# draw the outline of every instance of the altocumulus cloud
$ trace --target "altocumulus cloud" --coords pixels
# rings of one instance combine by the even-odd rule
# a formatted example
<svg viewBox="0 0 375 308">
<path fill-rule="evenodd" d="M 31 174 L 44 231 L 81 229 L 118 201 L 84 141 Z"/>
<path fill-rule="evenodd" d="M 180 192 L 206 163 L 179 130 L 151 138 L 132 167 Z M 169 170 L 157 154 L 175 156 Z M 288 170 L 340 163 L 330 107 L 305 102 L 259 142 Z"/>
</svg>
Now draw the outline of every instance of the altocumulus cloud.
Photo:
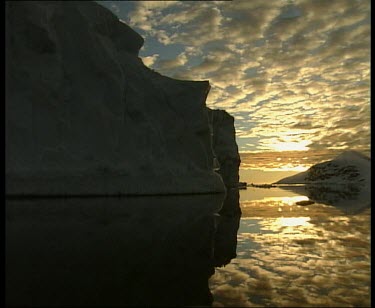
<svg viewBox="0 0 375 308">
<path fill-rule="evenodd" d="M 287 149 L 319 151 L 323 149 L 335 151 L 352 148 L 369 154 L 370 140 L 370 0 L 294 0 L 289 1 L 275 0 L 266 1 L 262 0 L 237 1 L 135 1 L 129 11 L 119 13 L 119 5 L 114 12 L 125 20 L 147 40 L 156 39 L 155 48 L 150 44 L 141 51 L 145 64 L 170 77 L 195 80 L 209 79 L 212 87 L 207 101 L 208 107 L 225 109 L 235 116 L 237 135 L 240 151 L 277 151 Z M 109 9 L 117 1 L 109 1 L 106 5 Z M 162 48 L 169 51 L 163 57 Z"/>
</svg>

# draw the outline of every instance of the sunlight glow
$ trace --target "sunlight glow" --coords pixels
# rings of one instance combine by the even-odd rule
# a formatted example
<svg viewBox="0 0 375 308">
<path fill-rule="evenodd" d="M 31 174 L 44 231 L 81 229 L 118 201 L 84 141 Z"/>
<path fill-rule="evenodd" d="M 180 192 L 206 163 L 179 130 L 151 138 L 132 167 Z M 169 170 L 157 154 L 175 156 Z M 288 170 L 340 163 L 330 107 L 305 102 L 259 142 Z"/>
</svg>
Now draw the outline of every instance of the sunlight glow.
<svg viewBox="0 0 375 308">
<path fill-rule="evenodd" d="M 305 151 L 309 150 L 308 145 L 311 144 L 311 141 L 305 140 L 301 140 L 303 141 L 290 141 L 280 142 L 268 145 L 274 150 L 277 151 Z"/>
<path fill-rule="evenodd" d="M 291 163 L 285 164 L 280 164 L 282 163 L 276 164 L 268 164 L 268 166 L 260 166 L 253 164 L 241 163 L 241 169 L 245 170 L 249 170 L 269 171 L 290 171 L 301 172 L 305 171 L 311 167 L 310 165 L 299 164 L 297 165 Z"/>
<path fill-rule="evenodd" d="M 307 170 L 310 166 L 304 165 L 296 165 L 289 163 L 288 164 L 282 165 L 278 167 L 270 168 L 264 168 L 265 172 L 266 170 L 273 171 L 291 171 L 302 172 Z"/>
<path fill-rule="evenodd" d="M 277 224 L 283 227 L 304 226 L 305 226 L 309 225 L 310 217 L 281 217 L 276 220 Z"/>
<path fill-rule="evenodd" d="M 284 204 L 285 203 L 289 205 L 292 205 L 296 203 L 297 202 L 302 201 L 306 201 L 310 199 L 306 196 L 294 196 L 292 197 L 282 197 L 281 200 Z"/>
<path fill-rule="evenodd" d="M 310 199 L 306 196 L 290 196 L 288 197 L 267 197 L 263 199 L 263 201 L 267 201 L 280 202 L 288 205 L 292 205 L 300 201 L 306 201 Z"/>
</svg>

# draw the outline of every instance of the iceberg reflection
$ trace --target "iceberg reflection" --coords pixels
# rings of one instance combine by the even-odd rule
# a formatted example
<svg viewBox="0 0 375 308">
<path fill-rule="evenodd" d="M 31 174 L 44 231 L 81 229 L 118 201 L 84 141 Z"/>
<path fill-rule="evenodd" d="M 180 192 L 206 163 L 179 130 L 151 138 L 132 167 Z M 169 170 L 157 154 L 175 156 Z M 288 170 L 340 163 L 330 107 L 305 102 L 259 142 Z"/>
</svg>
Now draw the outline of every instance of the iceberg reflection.
<svg viewBox="0 0 375 308">
<path fill-rule="evenodd" d="M 360 212 L 371 206 L 371 191 L 366 187 L 361 187 L 360 185 L 350 184 L 343 185 L 337 184 L 307 184 L 302 186 L 292 185 L 287 185 L 277 186 L 281 189 L 306 196 L 310 200 L 315 202 L 333 206 L 336 207 L 349 214 L 355 214 Z"/>
<path fill-rule="evenodd" d="M 236 234 L 239 223 L 239 215 L 227 216 L 239 210 L 238 198 L 224 200 L 224 194 L 214 195 L 150 197 L 116 198 L 90 198 L 7 200 L 6 209 L 6 300 L 8 305 L 19 306 L 136 306 L 210 306 L 213 300 L 208 284 L 208 279 L 215 272 L 214 265 L 220 266 L 229 262 L 236 254 Z M 237 206 L 231 206 L 229 200 L 237 200 Z M 218 217 L 217 213 L 220 209 L 228 215 L 223 214 Z"/>
</svg>

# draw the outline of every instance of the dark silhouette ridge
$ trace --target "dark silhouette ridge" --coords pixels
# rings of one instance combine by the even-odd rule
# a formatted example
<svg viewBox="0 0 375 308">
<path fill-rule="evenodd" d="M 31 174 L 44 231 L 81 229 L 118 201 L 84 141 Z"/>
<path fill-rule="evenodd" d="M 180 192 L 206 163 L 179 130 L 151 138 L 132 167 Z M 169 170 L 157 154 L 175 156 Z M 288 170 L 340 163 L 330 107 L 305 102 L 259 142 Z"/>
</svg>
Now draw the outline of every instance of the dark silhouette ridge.
<svg viewBox="0 0 375 308">
<path fill-rule="evenodd" d="M 144 42 L 142 37 L 105 8 L 96 3 L 88 1 L 21 1 L 6 3 L 6 156 L 6 194 L 13 195 L 55 196 L 60 195 L 143 195 L 201 193 L 224 193 L 225 188 L 222 178 L 214 169 L 213 139 L 206 99 L 210 88 L 209 81 L 191 81 L 174 79 L 161 75 L 146 67 L 138 56 L 139 50 Z M 233 150 L 238 151 L 235 141 L 233 119 L 229 121 L 214 120 L 214 131 L 225 145 L 224 137 L 229 137 L 228 144 L 234 141 Z M 238 173 L 238 164 L 228 164 L 228 152 L 222 161 L 222 174 Z M 214 147 L 222 157 L 220 145 Z"/>
</svg>

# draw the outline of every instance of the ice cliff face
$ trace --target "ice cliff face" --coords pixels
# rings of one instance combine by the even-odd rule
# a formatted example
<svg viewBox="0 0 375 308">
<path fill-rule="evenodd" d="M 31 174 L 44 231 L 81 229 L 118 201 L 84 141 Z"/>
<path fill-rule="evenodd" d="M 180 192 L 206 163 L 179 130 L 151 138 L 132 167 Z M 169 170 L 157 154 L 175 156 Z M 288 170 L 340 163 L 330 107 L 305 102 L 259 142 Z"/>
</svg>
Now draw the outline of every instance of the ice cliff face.
<svg viewBox="0 0 375 308">
<path fill-rule="evenodd" d="M 8 1 L 6 8 L 6 194 L 58 194 L 156 194 L 221 192 L 225 190 L 221 177 L 213 171 L 212 137 L 208 123 L 208 111 L 205 102 L 209 89 L 208 81 L 181 81 L 162 76 L 146 67 L 138 56 L 138 52 L 143 44 L 143 38 L 125 24 L 121 22 L 108 10 L 93 2 L 68 1 L 12 2 Z M 220 114 L 215 115 L 214 129 L 223 147 L 217 147 L 224 179 L 235 180 L 236 174 L 229 171 L 231 165 L 237 166 L 236 153 L 226 152 L 225 135 L 232 138 L 233 123 Z"/>
<path fill-rule="evenodd" d="M 218 168 L 217 172 L 222 176 L 224 182 L 227 187 L 237 187 L 239 180 L 239 167 L 241 162 L 235 137 L 234 118 L 225 111 L 223 110 L 213 110 L 209 109 L 208 113 L 212 129 L 213 139 L 213 147 L 218 163 L 217 168 Z"/>
<path fill-rule="evenodd" d="M 346 151 L 339 155 L 333 160 L 320 163 L 313 166 L 306 171 L 290 177 L 287 177 L 277 182 L 279 184 L 306 183 L 340 184 L 360 184 L 364 187 L 370 187 L 371 181 L 371 160 L 367 157 L 355 151 Z"/>
</svg>

